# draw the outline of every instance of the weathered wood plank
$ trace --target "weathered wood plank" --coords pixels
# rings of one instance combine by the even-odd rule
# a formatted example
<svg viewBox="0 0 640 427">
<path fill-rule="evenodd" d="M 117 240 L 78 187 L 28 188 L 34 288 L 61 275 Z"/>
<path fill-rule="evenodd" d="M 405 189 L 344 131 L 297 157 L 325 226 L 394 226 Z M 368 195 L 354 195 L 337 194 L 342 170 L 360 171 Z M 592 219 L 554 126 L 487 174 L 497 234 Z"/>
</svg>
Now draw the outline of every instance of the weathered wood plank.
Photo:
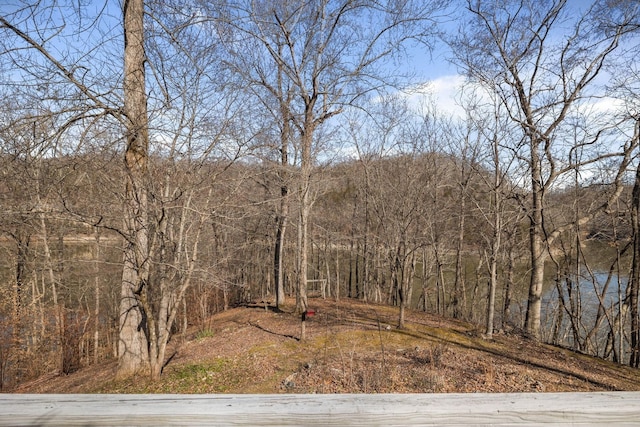
<svg viewBox="0 0 640 427">
<path fill-rule="evenodd" d="M 574 426 L 627 425 L 640 425 L 640 392 L 607 392 L 602 393 L 476 394 L 409 394 L 357 395 L 58 395 L 30 394 L 0 395 L 0 426 L 66 425 L 103 426 L 110 425 L 165 426 L 178 425 L 184 426 L 213 425 L 220 426 L 321 425 L 325 426 L 354 425 L 358 426 L 429 425 L 457 426 L 466 425 L 570 425 Z"/>
</svg>

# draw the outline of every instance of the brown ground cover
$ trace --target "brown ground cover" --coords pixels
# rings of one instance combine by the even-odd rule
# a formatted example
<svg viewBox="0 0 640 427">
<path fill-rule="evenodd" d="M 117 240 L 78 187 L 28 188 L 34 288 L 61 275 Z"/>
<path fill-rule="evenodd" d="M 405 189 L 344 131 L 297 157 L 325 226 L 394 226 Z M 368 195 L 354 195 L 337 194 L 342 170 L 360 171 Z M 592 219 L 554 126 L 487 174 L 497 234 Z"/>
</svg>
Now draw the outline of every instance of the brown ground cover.
<svg viewBox="0 0 640 427">
<path fill-rule="evenodd" d="M 174 337 L 169 359 L 160 381 L 152 382 L 143 377 L 122 381 L 114 381 L 115 362 L 91 366 L 70 375 L 51 374 L 21 386 L 16 392 L 27 393 L 368 393 L 481 392 L 534 392 L 640 390 L 640 371 L 563 349 L 538 343 L 517 334 L 497 334 L 493 340 L 484 340 L 477 326 L 416 311 L 408 311 L 406 329 L 396 329 L 397 308 L 348 300 L 311 299 L 309 304 L 317 313 L 306 322 L 306 341 L 300 341 L 300 319 L 290 306 L 279 312 L 256 305 L 235 308 L 211 317 L 207 330 L 193 328 L 187 335 Z"/>
</svg>

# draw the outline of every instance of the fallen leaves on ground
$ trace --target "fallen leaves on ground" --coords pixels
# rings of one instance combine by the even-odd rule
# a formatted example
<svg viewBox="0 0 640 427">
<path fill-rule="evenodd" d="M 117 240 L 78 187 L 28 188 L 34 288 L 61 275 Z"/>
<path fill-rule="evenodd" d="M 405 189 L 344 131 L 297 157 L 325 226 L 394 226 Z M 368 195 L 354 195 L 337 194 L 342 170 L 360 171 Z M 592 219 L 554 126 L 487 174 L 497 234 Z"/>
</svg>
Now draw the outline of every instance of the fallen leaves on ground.
<svg viewBox="0 0 640 427">
<path fill-rule="evenodd" d="M 484 339 L 475 325 L 409 310 L 405 329 L 396 328 L 397 308 L 348 299 L 334 300 L 312 299 L 309 304 L 317 313 L 306 322 L 306 341 L 299 341 L 301 320 L 291 306 L 279 312 L 256 305 L 235 308 L 215 315 L 207 323 L 207 329 L 194 327 L 187 335 L 173 337 L 167 363 L 160 381 L 152 382 L 143 377 L 120 381 L 113 380 L 116 366 L 114 361 L 86 367 L 71 375 L 51 374 L 21 386 L 16 392 L 37 393 L 409 393 L 452 392 L 547 392 L 570 391 L 640 390 L 640 372 L 634 369 L 537 342 L 516 334 L 498 334 L 491 340 Z"/>
</svg>

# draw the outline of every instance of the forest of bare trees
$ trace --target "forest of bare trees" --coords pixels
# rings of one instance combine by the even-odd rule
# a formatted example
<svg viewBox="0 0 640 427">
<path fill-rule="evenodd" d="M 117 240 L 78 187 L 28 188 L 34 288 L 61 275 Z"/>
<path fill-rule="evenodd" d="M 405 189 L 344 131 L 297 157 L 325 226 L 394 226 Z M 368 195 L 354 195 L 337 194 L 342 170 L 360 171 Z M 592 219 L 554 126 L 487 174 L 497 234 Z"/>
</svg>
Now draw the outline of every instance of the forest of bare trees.
<svg viewBox="0 0 640 427">
<path fill-rule="evenodd" d="M 85 2 L 59 0 L 48 2 L 13 1 L 0 7 L 0 388 L 5 391 L 31 378 L 56 370 L 66 373 L 110 359 L 118 359 L 118 376 L 161 375 L 170 338 L 192 326 L 207 331 L 211 314 L 248 301 L 268 301 L 304 312 L 310 295 L 326 298 L 355 298 L 399 307 L 397 327 L 403 328 L 407 307 L 474 322 L 489 340 L 495 332 L 513 332 L 636 367 L 640 366 L 640 111 L 640 5 L 632 0 L 380 1 L 346 0 L 231 0 L 219 2 L 156 0 Z M 461 76 L 454 113 L 429 96 L 415 97 L 430 86 L 419 69 L 430 69 L 443 54 Z"/>
</svg>

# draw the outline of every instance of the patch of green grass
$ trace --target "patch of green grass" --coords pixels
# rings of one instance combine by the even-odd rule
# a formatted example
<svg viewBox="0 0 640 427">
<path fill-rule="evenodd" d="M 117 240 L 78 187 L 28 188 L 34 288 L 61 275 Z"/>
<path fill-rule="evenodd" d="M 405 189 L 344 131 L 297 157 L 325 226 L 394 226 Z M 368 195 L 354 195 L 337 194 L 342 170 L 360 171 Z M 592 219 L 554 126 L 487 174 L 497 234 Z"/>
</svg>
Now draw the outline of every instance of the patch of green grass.
<svg viewBox="0 0 640 427">
<path fill-rule="evenodd" d="M 195 376 L 198 377 L 210 376 L 214 373 L 220 373 L 228 364 L 227 359 L 217 358 L 219 359 L 214 359 L 204 364 L 193 364 L 177 367 L 175 371 L 171 375 L 177 379 L 187 379 Z"/>
<path fill-rule="evenodd" d="M 139 376 L 123 380 L 114 380 L 103 385 L 100 389 L 94 391 L 100 393 L 130 393 L 134 394 L 145 393 L 220 393 L 228 391 L 229 385 L 233 383 L 234 364 L 229 359 L 217 358 L 206 362 L 175 366 L 165 371 L 158 381 L 153 382 L 146 376 Z"/>
<path fill-rule="evenodd" d="M 208 328 L 206 329 L 204 329 L 197 332 L 195 338 L 197 339 L 195 340 L 200 340 L 213 337 L 214 336 L 214 332 L 212 329 Z"/>
<path fill-rule="evenodd" d="M 228 373 L 233 371 L 233 364 L 230 360 L 222 358 L 208 360 L 206 363 L 201 363 L 177 366 L 165 375 L 161 382 L 164 383 L 162 389 L 169 389 L 175 393 L 199 393 L 224 392 L 228 390 L 229 383 L 233 382 Z"/>
</svg>

